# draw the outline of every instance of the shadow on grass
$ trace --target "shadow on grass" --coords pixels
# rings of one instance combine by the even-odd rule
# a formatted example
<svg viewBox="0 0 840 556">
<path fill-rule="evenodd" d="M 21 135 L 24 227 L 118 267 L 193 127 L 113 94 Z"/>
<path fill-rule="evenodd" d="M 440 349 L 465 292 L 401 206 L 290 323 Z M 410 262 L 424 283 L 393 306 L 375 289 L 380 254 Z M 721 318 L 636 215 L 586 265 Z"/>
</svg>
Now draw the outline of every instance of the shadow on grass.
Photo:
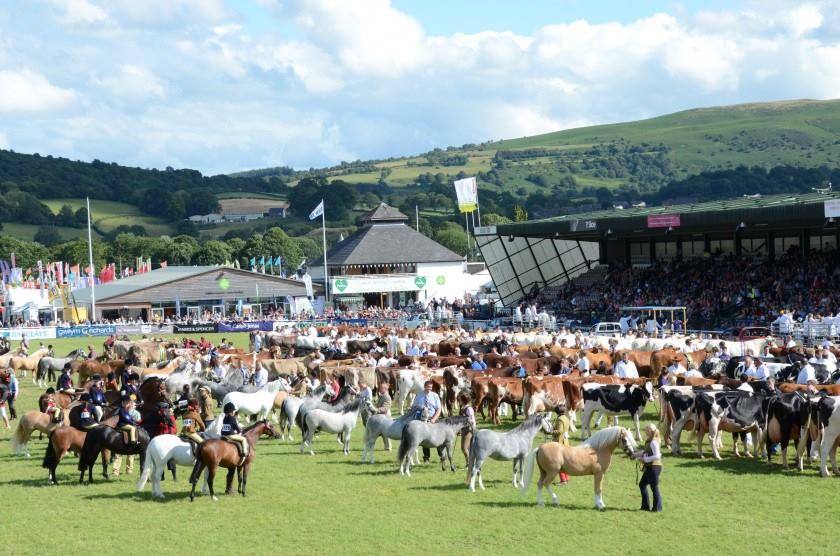
<svg viewBox="0 0 840 556">
<path fill-rule="evenodd" d="M 107 494 L 93 493 L 82 497 L 87 500 L 100 500 L 104 499 L 123 500 L 133 500 L 139 502 L 150 502 L 162 503 L 181 502 L 185 500 L 189 500 L 189 491 L 169 492 L 164 492 L 165 497 L 163 499 L 153 498 L 148 488 L 142 492 L 134 490 L 119 493 Z M 196 492 L 196 500 L 200 500 L 203 498 L 209 498 L 209 495 L 203 496 L 198 492 Z M 217 496 L 224 496 L 224 494 L 217 491 Z"/>
<path fill-rule="evenodd" d="M 471 502 L 475 505 L 494 508 L 538 508 L 533 498 L 526 501 L 500 501 L 496 502 L 486 501 L 481 501 Z M 561 503 L 556 506 L 547 501 L 545 507 L 551 509 L 559 509 L 592 512 L 598 511 L 593 504 L 567 504 Z M 604 512 L 640 512 L 639 508 L 632 508 L 610 507 L 608 506 Z"/>
</svg>

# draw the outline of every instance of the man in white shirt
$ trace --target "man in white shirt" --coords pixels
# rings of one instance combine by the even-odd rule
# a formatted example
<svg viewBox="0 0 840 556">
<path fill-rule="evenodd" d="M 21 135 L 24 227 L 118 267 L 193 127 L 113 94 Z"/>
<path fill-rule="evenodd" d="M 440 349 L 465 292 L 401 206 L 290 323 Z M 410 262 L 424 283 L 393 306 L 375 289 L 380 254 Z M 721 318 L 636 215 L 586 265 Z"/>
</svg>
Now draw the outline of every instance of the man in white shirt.
<svg viewBox="0 0 840 556">
<path fill-rule="evenodd" d="M 692 378 L 696 377 L 698 378 L 702 378 L 702 374 L 697 368 L 695 363 L 692 360 L 689 364 L 688 369 L 684 374 L 684 378 Z"/>
<path fill-rule="evenodd" d="M 682 365 L 679 360 L 674 360 L 670 366 L 667 369 L 669 375 L 677 376 L 686 374 L 686 369 Z"/>
<path fill-rule="evenodd" d="M 630 319 L 627 315 L 623 316 L 619 319 L 619 323 L 621 330 L 622 335 L 626 335 L 628 332 L 630 328 L 630 324 L 629 323 Z"/>
<path fill-rule="evenodd" d="M 815 374 L 815 370 L 812 365 L 808 361 L 802 367 L 798 375 L 797 380 L 797 384 L 807 385 L 810 380 L 816 380 Z"/>
<path fill-rule="evenodd" d="M 662 324 L 661 326 L 651 315 L 646 322 L 645 329 L 646 333 L 652 336 L 657 335 L 662 328 Z"/>
<path fill-rule="evenodd" d="M 750 393 L 754 392 L 753 388 L 749 385 L 748 378 L 746 374 L 741 374 L 741 383 L 738 387 L 737 390 L 745 391 Z"/>
<path fill-rule="evenodd" d="M 588 375 L 590 370 L 590 363 L 586 355 L 585 351 L 580 351 L 578 355 L 579 355 L 579 359 L 576 365 L 582 375 Z"/>
<path fill-rule="evenodd" d="M 792 336 L 787 336 L 786 339 L 785 343 L 785 347 L 789 349 L 793 348 L 797 345 Z"/>
<path fill-rule="evenodd" d="M 615 366 L 614 370 L 616 375 L 620 378 L 639 378 L 638 370 L 633 362 L 629 360 L 629 352 L 624 352 L 620 361 Z"/>
<path fill-rule="evenodd" d="M 743 365 L 741 369 L 741 374 L 743 374 L 750 378 L 754 378 L 756 370 L 752 357 L 748 356 L 744 358 Z"/>
<path fill-rule="evenodd" d="M 767 380 L 769 377 L 769 371 L 764 362 L 760 358 L 759 360 L 752 377 L 756 380 Z"/>
<path fill-rule="evenodd" d="M 254 381 L 254 385 L 258 388 L 263 387 L 268 381 L 268 372 L 266 368 L 260 366 L 255 374 Z"/>
</svg>

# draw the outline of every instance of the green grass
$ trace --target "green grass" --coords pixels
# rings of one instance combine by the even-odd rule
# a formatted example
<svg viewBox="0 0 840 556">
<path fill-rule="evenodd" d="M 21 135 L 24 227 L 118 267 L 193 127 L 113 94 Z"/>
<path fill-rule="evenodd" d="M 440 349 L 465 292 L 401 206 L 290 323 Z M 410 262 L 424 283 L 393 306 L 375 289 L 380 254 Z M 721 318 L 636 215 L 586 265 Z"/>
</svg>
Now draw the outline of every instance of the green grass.
<svg viewBox="0 0 840 556">
<path fill-rule="evenodd" d="M 91 205 L 91 215 L 95 226 L 105 234 L 121 225 L 139 225 L 144 227 L 150 236 L 161 235 L 170 235 L 174 228 L 164 219 L 146 215 L 136 206 L 120 202 L 94 199 L 90 201 Z M 43 201 L 54 213 L 58 213 L 63 205 L 68 205 L 75 211 L 85 206 L 85 199 L 47 199 Z"/>
<path fill-rule="evenodd" d="M 834 554 L 832 536 L 840 506 L 837 479 L 821 479 L 813 466 L 803 473 L 771 471 L 756 461 L 731 458 L 728 437 L 724 462 L 698 460 L 684 435 L 686 458 L 665 457 L 662 479 L 664 514 L 640 513 L 635 465 L 617 453 L 605 482 L 604 498 L 609 510 L 601 514 L 593 509 L 592 477 L 573 477 L 570 486 L 559 488 L 560 508 L 536 508 L 534 486 L 524 498 L 510 486 L 510 462 L 488 462 L 484 469 L 486 492 L 469 493 L 464 484 L 463 455 L 456 454 L 457 473 L 441 472 L 438 465 L 420 466 L 409 479 L 398 475 L 395 452 L 385 453 L 378 442 L 375 465 L 360 464 L 362 425 L 353 432 L 352 454 L 345 458 L 332 435 L 321 435 L 315 443 L 316 457 L 298 454 L 298 442 L 262 439 L 258 446 L 247 498 L 223 496 L 217 504 L 201 496 L 193 503 L 188 502 L 187 468 L 180 468 L 177 483 L 167 477 L 162 486 L 168 498 L 163 502 L 151 501 L 149 485 L 143 493 L 136 493 L 137 473 L 105 481 L 97 474 L 93 485 L 79 486 L 74 456 L 67 457 L 58 468 L 59 487 L 46 486 L 46 472 L 39 466 L 46 442 L 35 437 L 30 443 L 31 460 L 12 457 L 8 442 L 0 442 L 1 490 L 6 510 L 1 528 L 10 554 L 51 554 L 59 542 L 63 554 L 89 553 L 92 545 L 121 553 L 180 553 L 197 549 L 203 554 L 515 554 L 698 554 L 735 552 L 777 554 Z M 29 378 L 23 380 L 18 413 L 34 408 L 37 391 Z M 58 352 L 64 353 L 88 340 L 54 340 Z M 110 532 L 104 535 L 93 526 L 106 522 Z M 644 421 L 655 418 L 655 409 L 649 406 Z M 243 334 L 231 335 L 240 346 L 246 341 Z M 0 430 L 0 441 L 9 438 L 9 431 Z"/>
<path fill-rule="evenodd" d="M 258 199 L 267 199 L 276 200 L 278 199 L 285 200 L 285 196 L 279 194 L 254 192 L 225 192 L 215 195 L 219 199 L 251 198 Z"/>
<path fill-rule="evenodd" d="M 2 230 L 0 233 L 26 241 L 33 241 L 36 234 L 41 226 L 28 224 L 21 224 L 4 222 Z M 55 228 L 58 232 L 64 241 L 87 237 L 87 229 L 56 226 Z M 93 232 L 96 237 L 100 237 L 98 233 Z"/>
</svg>

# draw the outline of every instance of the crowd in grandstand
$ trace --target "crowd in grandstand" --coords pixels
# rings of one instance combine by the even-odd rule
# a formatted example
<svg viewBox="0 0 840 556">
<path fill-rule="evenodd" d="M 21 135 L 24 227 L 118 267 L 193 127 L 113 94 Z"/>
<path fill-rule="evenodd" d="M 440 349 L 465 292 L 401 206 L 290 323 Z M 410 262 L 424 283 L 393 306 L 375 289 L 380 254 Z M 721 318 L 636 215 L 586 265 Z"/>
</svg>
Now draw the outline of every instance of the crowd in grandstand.
<svg viewBox="0 0 840 556">
<path fill-rule="evenodd" d="M 739 324 L 768 325 L 778 317 L 780 309 L 788 308 L 794 321 L 818 322 L 840 311 L 840 290 L 834 287 L 840 272 L 838 252 L 834 250 L 824 252 L 812 251 L 804 258 L 794 250 L 772 261 L 753 259 L 731 255 L 675 261 L 665 261 L 643 268 L 620 266 L 612 267 L 602 282 L 589 286 L 568 285 L 553 299 L 538 298 L 539 304 L 547 304 L 558 317 L 565 314 L 586 317 L 590 320 L 619 320 L 622 306 L 686 306 L 692 328 L 719 328 Z"/>
</svg>

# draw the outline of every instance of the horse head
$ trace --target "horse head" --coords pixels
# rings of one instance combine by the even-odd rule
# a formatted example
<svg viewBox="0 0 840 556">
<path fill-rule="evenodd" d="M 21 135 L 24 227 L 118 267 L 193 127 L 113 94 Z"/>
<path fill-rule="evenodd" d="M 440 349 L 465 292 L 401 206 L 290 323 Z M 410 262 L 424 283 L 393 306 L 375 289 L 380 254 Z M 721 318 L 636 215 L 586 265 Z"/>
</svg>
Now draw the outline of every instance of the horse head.
<svg viewBox="0 0 840 556">
<path fill-rule="evenodd" d="M 621 426 L 620 433 L 620 442 L 622 446 L 622 449 L 628 457 L 632 457 L 636 450 L 636 446 L 634 438 L 630 430 Z"/>
<path fill-rule="evenodd" d="M 542 431 L 546 434 L 553 434 L 554 430 L 553 426 L 547 415 L 543 414 L 540 419 L 540 426 Z"/>
</svg>

